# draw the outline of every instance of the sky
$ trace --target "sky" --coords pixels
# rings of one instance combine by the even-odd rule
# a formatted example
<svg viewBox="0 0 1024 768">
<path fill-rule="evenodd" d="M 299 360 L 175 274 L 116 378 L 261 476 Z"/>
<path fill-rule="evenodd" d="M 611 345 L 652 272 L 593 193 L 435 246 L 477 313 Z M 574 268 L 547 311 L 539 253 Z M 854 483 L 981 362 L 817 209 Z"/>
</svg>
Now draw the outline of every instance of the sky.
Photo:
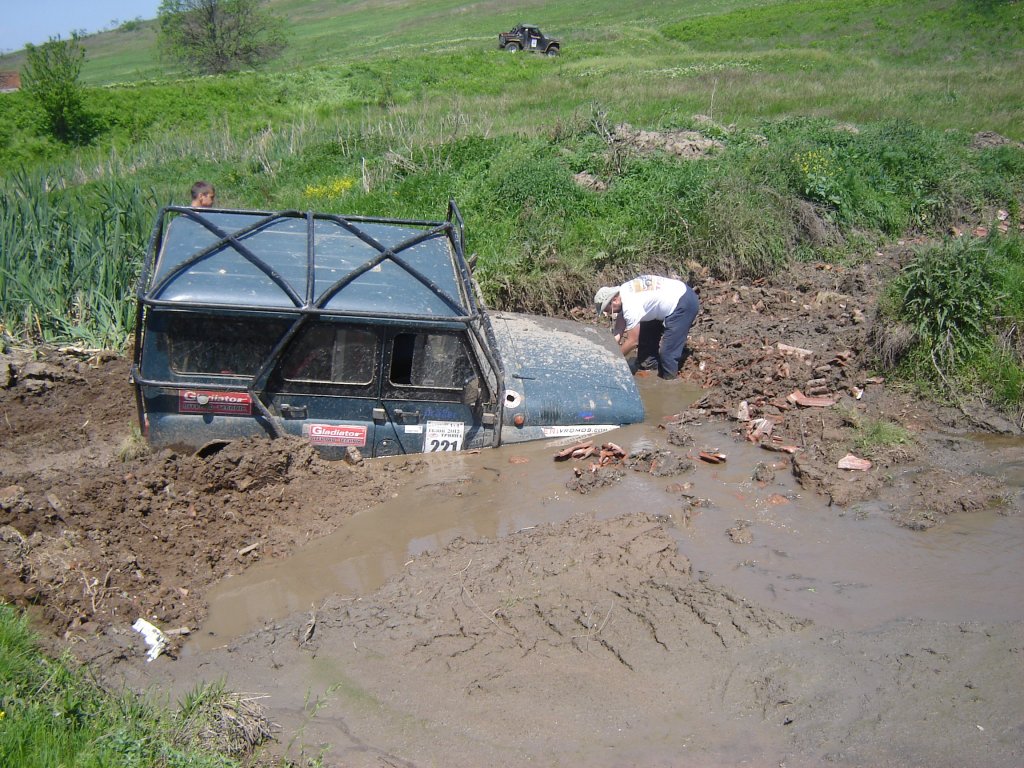
<svg viewBox="0 0 1024 768">
<path fill-rule="evenodd" d="M 53 37 L 69 38 L 71 30 L 84 30 L 88 33 L 97 32 L 109 26 L 112 20 L 125 21 L 140 17 L 144 19 L 155 18 L 161 0 L 0 0 L 0 51 L 11 51 L 23 48 L 26 43 L 41 44 Z"/>
</svg>

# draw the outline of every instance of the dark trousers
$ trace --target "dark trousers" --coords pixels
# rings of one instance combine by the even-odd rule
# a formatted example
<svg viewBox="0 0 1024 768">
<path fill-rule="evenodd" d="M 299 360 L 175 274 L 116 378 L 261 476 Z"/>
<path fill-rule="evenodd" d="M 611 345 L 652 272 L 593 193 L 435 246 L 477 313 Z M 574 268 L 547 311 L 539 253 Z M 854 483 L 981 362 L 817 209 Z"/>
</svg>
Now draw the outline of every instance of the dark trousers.
<svg viewBox="0 0 1024 768">
<path fill-rule="evenodd" d="M 641 321 L 636 358 L 634 364 L 634 373 L 638 370 L 658 370 L 659 348 L 664 329 L 664 323 L 660 320 Z"/>
<path fill-rule="evenodd" d="M 684 353 L 689 332 L 699 310 L 699 299 L 693 290 L 689 289 L 681 298 L 675 309 L 663 320 L 641 321 L 635 366 L 636 370 L 653 370 L 656 366 L 661 378 L 675 378 L 678 374 L 680 364 Z"/>
</svg>

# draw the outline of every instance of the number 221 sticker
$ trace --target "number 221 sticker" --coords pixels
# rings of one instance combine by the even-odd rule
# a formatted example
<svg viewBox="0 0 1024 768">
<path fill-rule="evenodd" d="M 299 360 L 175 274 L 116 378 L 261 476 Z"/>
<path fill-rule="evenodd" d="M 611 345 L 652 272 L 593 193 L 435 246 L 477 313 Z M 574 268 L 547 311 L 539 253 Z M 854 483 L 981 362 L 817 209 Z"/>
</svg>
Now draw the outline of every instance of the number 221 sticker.
<svg viewBox="0 0 1024 768">
<path fill-rule="evenodd" d="M 466 426 L 461 422 L 427 421 L 424 442 L 424 452 L 461 451 Z"/>
</svg>

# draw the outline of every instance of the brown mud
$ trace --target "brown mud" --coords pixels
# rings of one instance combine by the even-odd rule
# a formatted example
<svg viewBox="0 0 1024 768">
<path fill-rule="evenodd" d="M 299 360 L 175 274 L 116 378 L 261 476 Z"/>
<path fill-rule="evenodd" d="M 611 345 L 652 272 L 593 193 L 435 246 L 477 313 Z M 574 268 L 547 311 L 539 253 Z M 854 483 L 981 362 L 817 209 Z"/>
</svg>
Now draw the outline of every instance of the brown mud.
<svg viewBox="0 0 1024 768">
<path fill-rule="evenodd" d="M 417 555 L 367 595 L 335 595 L 208 651 L 188 644 L 207 620 L 209 595 L 227 578 L 285 558 L 413 486 L 425 468 L 421 458 L 329 464 L 299 441 L 241 441 L 205 458 L 167 452 L 139 454 L 130 437 L 135 417 L 126 359 L 106 354 L 8 349 L 0 360 L 0 596 L 29 612 L 52 649 L 69 648 L 114 684 L 184 693 L 200 680 L 226 679 L 237 690 L 268 693 L 267 710 L 280 729 L 270 753 L 332 766 L 705 765 L 1019 766 L 1024 763 L 1024 627 L 1019 615 L 1002 622 L 893 621 L 867 630 L 844 630 L 741 596 L 681 552 L 671 530 L 700 512 L 700 499 L 689 495 L 692 468 L 726 461 L 732 445 L 759 446 L 764 455 L 751 480 L 762 487 L 783 475 L 842 515 L 866 502 L 886 511 L 892 529 L 922 537 L 951 518 L 983 512 L 1023 520 L 1021 491 L 985 469 L 988 455 L 971 436 L 1002 433 L 1019 448 L 1020 425 L 974 402 L 939 408 L 898 390 L 872 370 L 871 332 L 876 292 L 909 252 L 909 245 L 856 268 L 797 263 L 785 276 L 746 285 L 693 277 L 703 302 L 681 375 L 704 392 L 696 404 L 671 403 L 655 415 L 662 438 L 598 468 L 592 458 L 564 463 L 564 494 L 576 500 L 567 518 L 495 536 L 460 537 Z M 657 482 L 664 505 L 597 515 L 582 504 L 637 476 Z M 906 429 L 907 441 L 864 450 L 863 426 L 888 421 Z M 168 651 L 151 663 L 133 622 L 142 616 L 170 637 Z M 721 528 L 731 546 L 745 547 L 760 533 L 739 508 Z M 694 444 L 695 425 L 717 423 L 733 443 Z M 424 491 L 459 502 L 460 483 L 443 483 Z M 503 454 L 502 461 L 520 467 L 519 493 L 530 494 L 529 466 Z"/>
</svg>

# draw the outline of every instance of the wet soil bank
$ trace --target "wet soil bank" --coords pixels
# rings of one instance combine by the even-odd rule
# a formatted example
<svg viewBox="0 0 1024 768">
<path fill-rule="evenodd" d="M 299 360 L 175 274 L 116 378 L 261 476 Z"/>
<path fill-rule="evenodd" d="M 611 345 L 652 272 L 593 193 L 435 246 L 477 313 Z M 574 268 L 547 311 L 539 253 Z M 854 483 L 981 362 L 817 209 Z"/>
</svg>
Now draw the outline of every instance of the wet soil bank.
<svg viewBox="0 0 1024 768">
<path fill-rule="evenodd" d="M 749 482 L 770 493 L 779 476 L 838 515 L 882 514 L 894 530 L 923 537 L 954 517 L 994 513 L 1013 523 L 1023 519 L 1021 487 L 990 471 L 992 455 L 973 435 L 1005 433 L 1010 452 L 1019 448 L 1020 426 L 975 404 L 940 409 L 899 392 L 869 369 L 868 341 L 877 286 L 899 266 L 899 253 L 851 270 L 818 264 L 797 265 L 785 278 L 749 286 L 696 279 L 703 303 L 682 375 L 704 394 L 692 406 L 677 382 L 660 387 L 650 417 L 654 432 L 624 446 L 628 455 L 605 466 L 569 459 L 558 492 L 533 485 L 520 453 L 500 448 L 483 472 L 504 471 L 515 494 L 540 496 L 552 519 L 420 544 L 363 593 L 329 595 L 206 650 L 194 641 L 206 628 L 210 590 L 257 565 L 279 562 L 357 517 L 400 502 L 415 516 L 432 503 L 458 509 L 475 476 L 424 484 L 430 463 L 415 457 L 356 465 L 322 462 L 309 448 L 289 441 L 237 443 L 206 459 L 165 452 L 134 457 L 123 450 L 135 416 L 125 360 L 113 356 L 7 350 L 0 363 L 0 595 L 30 612 L 54 649 L 69 647 L 114 684 L 181 694 L 200 680 L 224 680 L 236 690 L 261 693 L 279 736 L 270 753 L 332 766 L 709 765 L 1017 766 L 1024 763 L 1024 627 L 1018 615 L 1003 621 L 938 621 L 907 616 L 852 630 L 736 590 L 679 542 L 679 529 L 708 511 L 700 486 L 716 479 L 706 471 L 740 444 L 764 453 Z M 741 549 L 769 522 L 739 500 L 717 500 L 723 537 Z M 908 430 L 909 440 L 864 454 L 857 428 L 874 420 L 893 421 Z M 151 664 L 133 622 L 142 616 L 170 633 L 171 646 Z M 653 484 L 638 504 L 601 505 L 629 484 Z M 715 425 L 721 440 L 707 443 L 708 424 Z"/>
</svg>

